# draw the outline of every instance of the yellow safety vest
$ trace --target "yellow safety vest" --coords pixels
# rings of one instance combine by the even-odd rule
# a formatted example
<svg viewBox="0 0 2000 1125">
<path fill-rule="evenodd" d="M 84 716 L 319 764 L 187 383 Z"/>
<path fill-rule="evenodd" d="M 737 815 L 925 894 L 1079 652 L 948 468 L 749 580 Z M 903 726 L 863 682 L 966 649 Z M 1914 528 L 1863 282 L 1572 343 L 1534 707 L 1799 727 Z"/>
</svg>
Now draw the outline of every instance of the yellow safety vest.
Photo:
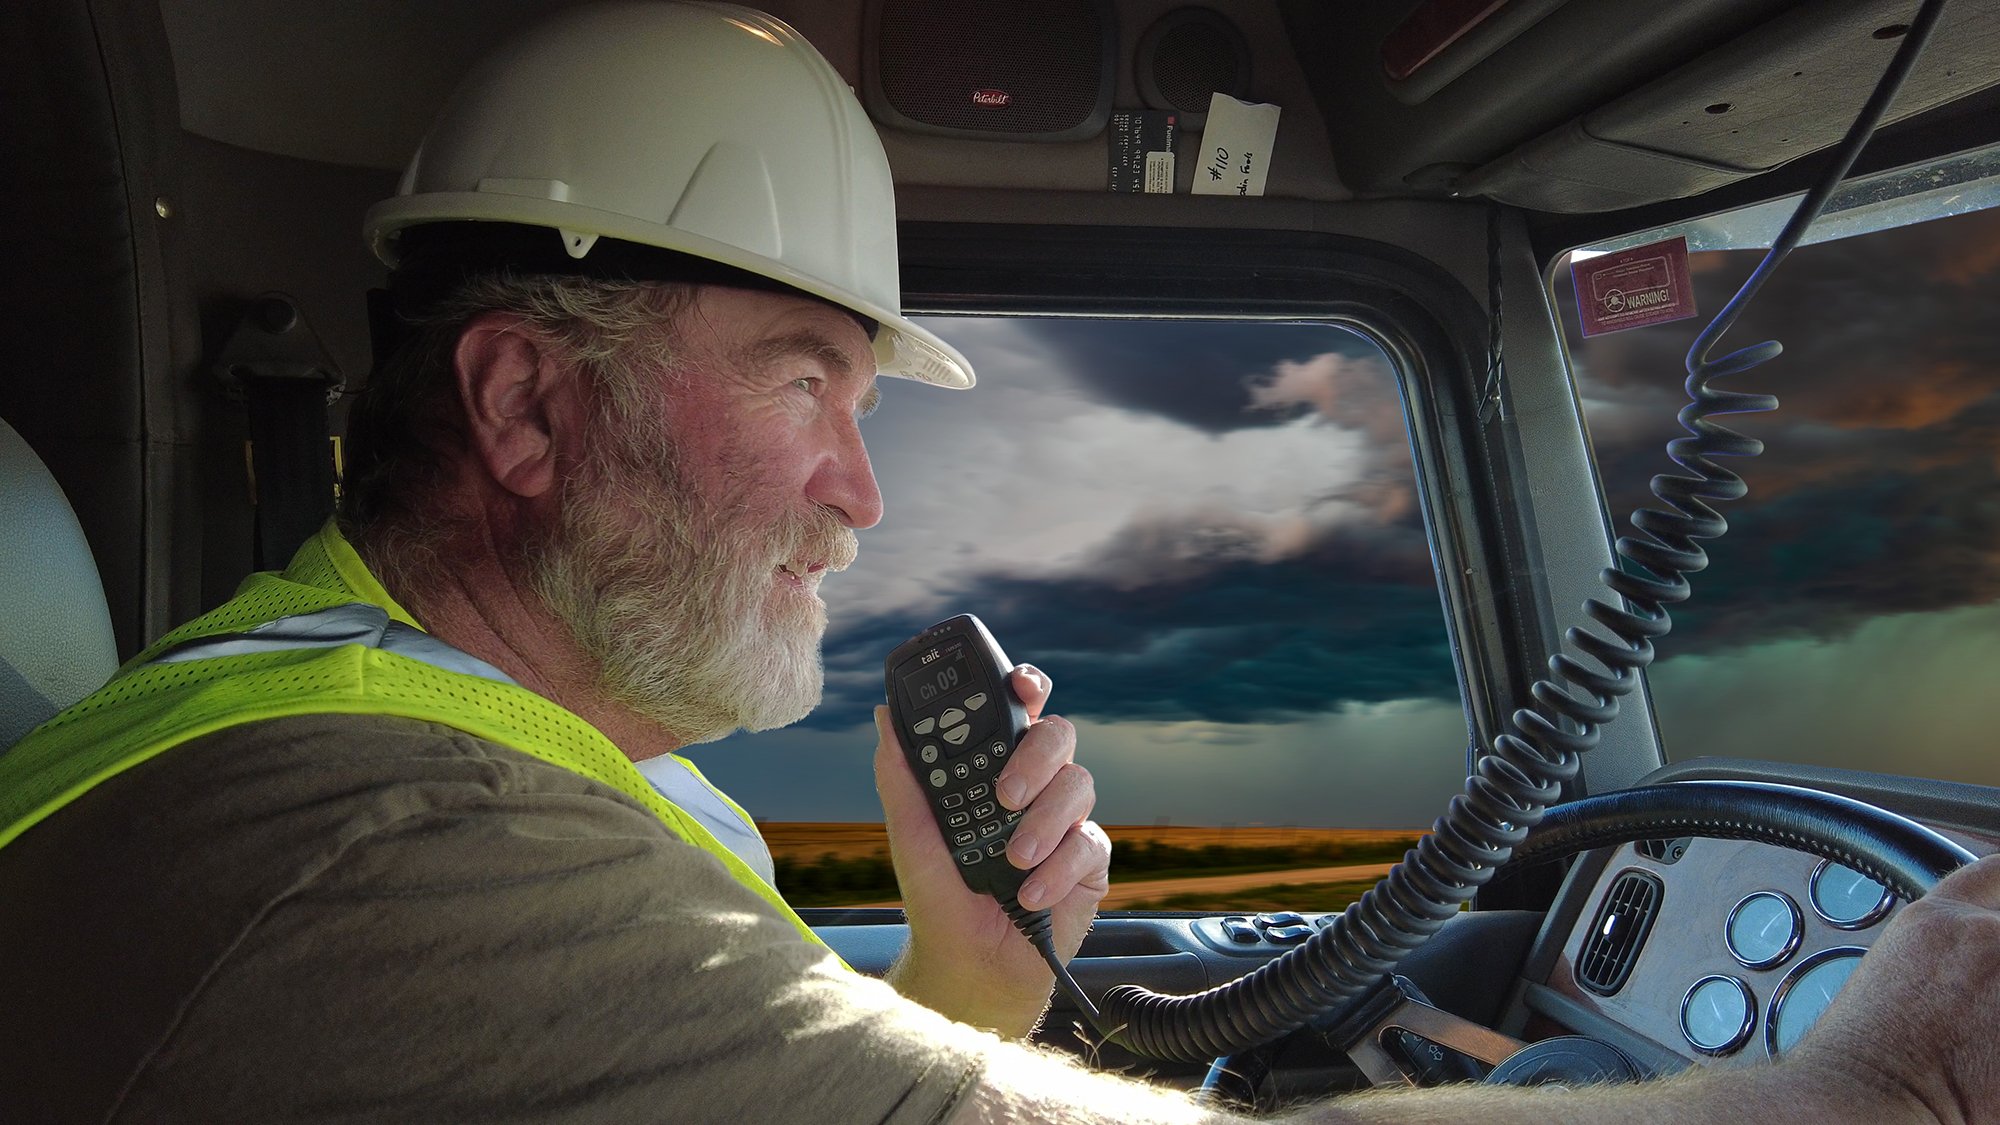
<svg viewBox="0 0 2000 1125">
<path fill-rule="evenodd" d="M 288 647 L 195 659 L 176 659 L 192 642 L 255 633 L 256 626 L 345 606 L 373 606 L 410 631 L 422 628 L 391 598 L 331 522 L 302 546 L 283 574 L 254 573 L 229 602 L 166 635 L 120 670 L 104 687 L 39 727 L 0 757 L 0 847 L 109 778 L 189 740 L 232 726 L 277 717 L 328 713 L 392 715 L 440 723 L 523 752 L 617 790 L 650 809 L 676 837 L 715 856 L 739 882 L 769 902 L 811 942 L 819 940 L 773 887 L 688 813 L 659 795 L 617 746 L 579 716 L 524 688 L 358 643 Z M 755 832 L 754 822 L 724 795 L 723 800 Z"/>
</svg>

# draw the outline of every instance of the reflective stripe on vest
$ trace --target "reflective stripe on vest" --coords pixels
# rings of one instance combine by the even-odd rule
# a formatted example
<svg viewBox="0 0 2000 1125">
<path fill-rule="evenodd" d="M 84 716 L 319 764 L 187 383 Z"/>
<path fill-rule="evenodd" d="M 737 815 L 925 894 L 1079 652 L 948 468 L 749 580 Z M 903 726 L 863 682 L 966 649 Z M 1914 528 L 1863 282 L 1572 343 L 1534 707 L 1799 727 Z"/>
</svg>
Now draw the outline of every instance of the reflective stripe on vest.
<svg viewBox="0 0 2000 1125">
<path fill-rule="evenodd" d="M 282 617 L 241 632 L 195 638 L 173 646 L 153 658 L 152 664 L 205 660 L 219 657 L 358 644 L 395 653 L 442 669 L 518 687 L 518 683 L 496 667 L 415 628 L 393 620 L 386 609 L 369 603 L 353 602 L 310 613 Z M 697 821 L 768 884 L 775 884 L 773 859 L 754 822 L 678 755 L 665 754 L 639 764 L 639 771 L 654 791 Z"/>
<path fill-rule="evenodd" d="M 284 574 L 253 574 L 227 604 L 173 631 L 124 667 L 106 686 L 32 732 L 0 759 L 0 847 L 110 777 L 194 738 L 243 723 L 304 714 L 382 714 L 435 722 L 499 743 L 613 788 L 647 808 L 678 838 L 715 856 L 741 884 L 764 897 L 810 941 L 819 941 L 760 871 L 719 840 L 704 821 L 721 821 L 713 807 L 699 817 L 663 796 L 607 738 L 575 714 L 519 686 L 491 666 L 428 636 L 383 590 L 331 523 L 301 548 Z M 751 820 L 682 759 L 675 758 L 750 836 L 756 833 Z"/>
</svg>

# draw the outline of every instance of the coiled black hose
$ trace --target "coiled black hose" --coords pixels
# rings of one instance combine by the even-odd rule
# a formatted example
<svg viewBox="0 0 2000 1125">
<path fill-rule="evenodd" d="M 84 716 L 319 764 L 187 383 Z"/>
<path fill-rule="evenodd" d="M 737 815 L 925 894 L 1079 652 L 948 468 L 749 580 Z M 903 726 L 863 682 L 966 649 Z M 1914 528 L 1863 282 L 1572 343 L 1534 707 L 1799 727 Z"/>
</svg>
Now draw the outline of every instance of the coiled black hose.
<svg viewBox="0 0 2000 1125">
<path fill-rule="evenodd" d="M 1600 576 L 1621 604 L 1591 599 L 1583 612 L 1617 640 L 1570 628 L 1564 639 L 1604 668 L 1601 672 L 1561 652 L 1548 659 L 1551 676 L 1532 685 L 1533 703 L 1510 716 L 1512 730 L 1498 737 L 1432 831 L 1378 885 L 1307 942 L 1241 980 L 1190 996 L 1171 996 L 1124 984 L 1103 997 L 1101 1018 L 1092 1021 L 1106 1037 L 1139 1054 L 1194 1063 L 1266 1044 L 1358 998 L 1455 914 L 1502 867 L 1577 769 L 1654 655 L 1654 642 L 1672 627 L 1666 606 L 1684 600 L 1691 591 L 1685 576 L 1706 566 L 1707 556 L 1697 541 L 1723 535 L 1728 524 L 1708 502 L 1741 498 L 1748 489 L 1741 477 L 1712 460 L 1718 456 L 1755 456 L 1763 445 L 1711 420 L 1714 415 L 1776 409 L 1772 396 L 1714 390 L 1711 381 L 1742 372 L 1780 354 L 1781 344 L 1768 341 L 1710 361 L 1707 355 L 1821 211 L 1878 124 L 1938 19 L 1944 0 L 1925 0 L 1890 65 L 1826 168 L 1753 274 L 1696 340 L 1687 358 L 1689 403 L 1678 415 L 1690 435 L 1669 443 L 1668 455 L 1691 474 L 1654 476 L 1651 491 L 1674 510 L 1640 509 L 1630 521 L 1638 536 L 1619 538 L 1616 552 L 1641 570 L 1607 569 Z M 1058 966 L 1066 990 L 1081 994 Z"/>
</svg>

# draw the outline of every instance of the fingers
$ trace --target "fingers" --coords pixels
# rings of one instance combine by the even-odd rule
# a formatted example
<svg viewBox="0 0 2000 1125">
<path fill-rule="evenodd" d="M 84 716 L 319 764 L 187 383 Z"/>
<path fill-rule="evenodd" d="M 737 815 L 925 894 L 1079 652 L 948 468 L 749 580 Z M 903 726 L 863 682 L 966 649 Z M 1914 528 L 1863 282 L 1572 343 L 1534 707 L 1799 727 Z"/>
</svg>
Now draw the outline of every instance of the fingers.
<svg viewBox="0 0 2000 1125">
<path fill-rule="evenodd" d="M 1092 905 L 1108 891 L 1108 868 L 1111 846 L 1107 836 L 1095 822 L 1084 820 L 1069 827 L 1054 850 L 1024 883 L 1018 894 L 1018 902 L 1033 911 L 1063 901 L 1080 887 L 1088 891 Z"/>
<path fill-rule="evenodd" d="M 1025 732 L 996 781 L 995 791 L 1001 803 L 1010 810 L 1019 810 L 1027 807 L 1062 767 L 1073 760 L 1076 739 L 1074 726 L 1061 717 L 1051 716 L 1036 723 Z"/>
<path fill-rule="evenodd" d="M 1038 720 L 1052 691 L 1052 680 L 1037 667 L 1022 663 L 1009 672 L 1009 682 L 1016 696 L 1025 706 L 1031 722 Z"/>
<path fill-rule="evenodd" d="M 1029 807 L 1016 827 L 1009 843 L 1008 859 L 1017 868 L 1027 869 L 1048 858 L 1071 827 L 1083 821 L 1094 807 L 1094 782 L 1087 770 L 1070 762 L 1060 769 Z"/>
<path fill-rule="evenodd" d="M 2000 910 L 2000 855 L 1987 857 L 1961 868 L 1940 881 L 1926 897 L 1937 897 L 1962 901 L 1991 910 Z"/>
</svg>

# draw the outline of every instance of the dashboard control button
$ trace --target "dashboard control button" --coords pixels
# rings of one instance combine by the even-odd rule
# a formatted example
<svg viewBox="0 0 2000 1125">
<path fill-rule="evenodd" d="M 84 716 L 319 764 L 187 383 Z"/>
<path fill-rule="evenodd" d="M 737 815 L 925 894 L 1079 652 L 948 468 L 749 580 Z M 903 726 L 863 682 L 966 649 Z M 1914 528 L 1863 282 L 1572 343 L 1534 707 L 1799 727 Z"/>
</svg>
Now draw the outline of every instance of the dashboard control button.
<svg viewBox="0 0 2000 1125">
<path fill-rule="evenodd" d="M 957 807 L 963 803 L 964 798 L 962 794 L 954 793 L 943 795 L 940 800 L 941 806 L 948 809 Z"/>
<path fill-rule="evenodd" d="M 1313 927 L 1302 922 L 1298 924 L 1266 927 L 1263 931 L 1265 937 L 1272 942 L 1280 944 L 1296 944 L 1304 942 L 1316 932 Z"/>
<path fill-rule="evenodd" d="M 964 827 L 970 823 L 970 817 L 968 813 L 964 812 L 957 812 L 950 815 L 947 820 L 947 826 L 951 828 L 959 828 Z"/>
<path fill-rule="evenodd" d="M 1221 925 L 1226 935 L 1234 942 L 1241 944 L 1256 944 L 1262 941 L 1257 929 L 1242 917 L 1223 918 Z"/>
<path fill-rule="evenodd" d="M 943 738 L 952 745 L 956 746 L 964 744 L 971 734 L 971 728 L 969 724 L 961 724 L 943 732 Z"/>
<path fill-rule="evenodd" d="M 946 710 L 938 716 L 938 722 L 941 727 L 949 728 L 963 723 L 967 717 L 964 711 L 954 707 Z"/>
<path fill-rule="evenodd" d="M 965 708 L 970 711 L 976 711 L 983 707 L 988 701 L 988 694 L 981 692 L 968 696 L 964 701 Z"/>
<path fill-rule="evenodd" d="M 996 759 L 1004 759 L 1009 751 L 1006 741 L 997 739 L 990 743 L 988 748 Z"/>
<path fill-rule="evenodd" d="M 1288 911 L 1261 914 L 1256 917 L 1255 922 L 1260 928 L 1296 926 L 1305 924 L 1306 920 L 1302 914 Z"/>
<path fill-rule="evenodd" d="M 1002 824 L 997 821 L 990 821 L 980 826 L 979 833 L 982 837 L 990 837 L 996 835 L 1002 831 Z"/>
<path fill-rule="evenodd" d="M 991 759 L 986 755 L 982 753 L 976 754 L 970 759 L 973 769 L 977 771 L 984 772 L 991 766 Z"/>
<path fill-rule="evenodd" d="M 996 810 L 996 805 L 992 802 L 986 802 L 975 807 L 971 810 L 974 817 L 979 819 L 983 819 L 993 816 Z"/>
<path fill-rule="evenodd" d="M 952 775 L 959 780 L 965 780 L 969 777 L 971 772 L 967 763 L 963 762 L 957 762 L 952 768 Z"/>
<path fill-rule="evenodd" d="M 938 760 L 939 754 L 937 745 L 926 743 L 920 751 L 920 757 L 927 764 L 934 763 Z"/>
<path fill-rule="evenodd" d="M 990 791 L 990 787 L 985 783 L 981 783 L 973 786 L 968 789 L 965 794 L 968 800 L 979 800 L 989 795 Z"/>
<path fill-rule="evenodd" d="M 962 847 L 973 844 L 977 838 L 972 831 L 963 831 L 956 833 L 953 837 L 953 846 Z"/>
<path fill-rule="evenodd" d="M 912 725 L 912 732 L 918 735 L 928 735 L 935 729 L 936 721 L 932 718 L 925 718 Z"/>
<path fill-rule="evenodd" d="M 1683 1035 L 1690 1045 L 1707 1054 L 1720 1055 L 1734 1052 L 1748 1040 L 1756 1024 L 1757 1003 L 1748 986 L 1737 978 L 1717 975 L 1699 979 L 1686 993 L 1681 1007 L 1680 1022 Z"/>
<path fill-rule="evenodd" d="M 1750 969 L 1767 969 L 1783 964 L 1797 950 L 1803 935 L 1803 920 L 1801 910 L 1789 897 L 1778 892 L 1760 891 L 1746 896 L 1734 906 L 1725 925 L 1725 941 L 1732 955 Z"/>
<path fill-rule="evenodd" d="M 941 769 L 931 771 L 929 778 L 930 782 L 933 787 L 942 788 L 946 783 L 948 779 L 945 771 Z"/>
</svg>

